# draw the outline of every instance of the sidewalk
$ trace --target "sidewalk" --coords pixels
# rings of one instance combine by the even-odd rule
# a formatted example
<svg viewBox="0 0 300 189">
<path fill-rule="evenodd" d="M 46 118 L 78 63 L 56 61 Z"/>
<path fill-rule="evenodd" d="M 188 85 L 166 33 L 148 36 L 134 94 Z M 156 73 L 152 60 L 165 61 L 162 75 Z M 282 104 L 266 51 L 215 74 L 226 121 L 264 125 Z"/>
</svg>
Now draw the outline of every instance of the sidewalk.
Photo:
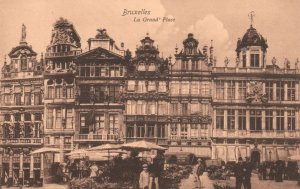
<svg viewBox="0 0 300 189">
<path fill-rule="evenodd" d="M 67 184 L 63 185 L 59 184 L 44 184 L 44 186 L 42 187 L 21 187 L 24 189 L 68 189 L 68 185 Z M 20 187 L 9 187 L 9 189 L 18 189 L 16 188 L 20 189 Z M 7 187 L 6 186 L 2 186 L 1 189 L 7 189 Z"/>
<path fill-rule="evenodd" d="M 180 185 L 180 189 L 192 189 L 196 188 L 197 184 L 197 183 L 193 181 L 195 181 L 193 173 L 192 175 L 191 173 L 188 179 L 183 179 Z M 204 173 L 202 176 L 202 180 L 203 188 L 208 189 L 212 189 L 214 188 L 213 185 L 212 181 L 208 178 L 208 174 L 209 173 L 205 172 Z"/>
</svg>

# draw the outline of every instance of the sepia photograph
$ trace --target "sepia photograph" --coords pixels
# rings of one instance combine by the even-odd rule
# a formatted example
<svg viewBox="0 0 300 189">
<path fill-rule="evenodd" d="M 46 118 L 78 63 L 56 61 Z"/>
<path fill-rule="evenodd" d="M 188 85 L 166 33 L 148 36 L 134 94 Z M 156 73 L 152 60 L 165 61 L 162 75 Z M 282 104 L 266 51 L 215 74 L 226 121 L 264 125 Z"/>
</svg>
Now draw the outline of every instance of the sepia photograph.
<svg viewBox="0 0 300 189">
<path fill-rule="evenodd" d="M 0 0 L 0 189 L 12 188 L 79 189 L 265 189 L 300 189 L 300 23 L 300 0 L 188 0 L 43 0 Z"/>
</svg>

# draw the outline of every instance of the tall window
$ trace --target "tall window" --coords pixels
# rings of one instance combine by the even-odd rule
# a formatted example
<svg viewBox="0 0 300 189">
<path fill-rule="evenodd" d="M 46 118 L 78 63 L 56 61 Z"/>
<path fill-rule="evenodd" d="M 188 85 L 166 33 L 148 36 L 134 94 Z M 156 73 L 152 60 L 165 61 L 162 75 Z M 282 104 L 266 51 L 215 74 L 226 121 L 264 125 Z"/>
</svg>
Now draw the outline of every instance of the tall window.
<svg viewBox="0 0 300 189">
<path fill-rule="evenodd" d="M 137 125 L 137 137 L 145 137 L 145 126 L 143 125 Z"/>
<path fill-rule="evenodd" d="M 197 60 L 193 60 L 192 63 L 192 68 L 193 72 L 194 70 L 198 70 L 198 61 Z"/>
<path fill-rule="evenodd" d="M 25 92 L 24 95 L 24 101 L 25 105 L 31 105 L 31 93 L 29 92 Z"/>
<path fill-rule="evenodd" d="M 39 92 L 35 92 L 34 95 L 34 105 L 41 105 L 42 104 L 42 100 L 41 93 Z"/>
<path fill-rule="evenodd" d="M 246 110 L 238 110 L 238 126 L 239 130 L 246 130 Z"/>
<path fill-rule="evenodd" d="M 233 81 L 228 81 L 227 84 L 227 98 L 230 99 L 235 99 L 235 82 Z"/>
<path fill-rule="evenodd" d="M 255 131 L 259 131 L 263 128 L 261 126 L 262 124 L 262 116 L 261 111 L 257 110 L 251 110 L 250 113 L 250 130 Z"/>
<path fill-rule="evenodd" d="M 171 108 L 171 115 L 178 115 L 179 111 L 178 103 L 172 103 L 170 104 Z"/>
<path fill-rule="evenodd" d="M 288 99 L 286 100 L 291 101 L 295 101 L 295 81 L 291 81 L 287 82 L 287 97 Z"/>
<path fill-rule="evenodd" d="M 159 89 L 158 87 L 159 92 L 166 92 L 167 88 L 166 83 L 166 81 L 159 81 Z"/>
<path fill-rule="evenodd" d="M 74 98 L 74 93 L 73 86 L 67 86 L 66 89 L 66 98 L 71 99 L 69 98 Z"/>
<path fill-rule="evenodd" d="M 156 91 L 156 85 L 155 81 L 148 81 L 148 90 L 149 92 Z"/>
<path fill-rule="evenodd" d="M 86 126 L 85 122 L 86 124 L 86 115 L 80 115 L 80 134 L 88 134 L 89 132 L 89 128 L 90 127 Z"/>
<path fill-rule="evenodd" d="M 53 114 L 53 109 L 48 109 L 47 114 L 47 123 L 46 128 L 48 129 L 52 129 L 53 127 L 53 117 L 54 119 Z"/>
<path fill-rule="evenodd" d="M 130 91 L 135 91 L 135 81 L 133 80 L 132 80 L 128 81 L 128 83 L 127 90 Z"/>
<path fill-rule="evenodd" d="M 281 131 L 285 130 L 284 129 L 284 111 L 282 110 L 277 110 L 276 113 L 276 130 Z"/>
<path fill-rule="evenodd" d="M 265 126 L 266 130 L 273 130 L 273 111 L 271 110 L 266 110 L 265 113 Z"/>
<path fill-rule="evenodd" d="M 238 84 L 238 88 L 239 86 L 238 91 L 238 99 L 241 99 L 242 100 L 246 98 L 246 90 L 247 92 L 246 87 L 246 81 L 239 81 Z"/>
<path fill-rule="evenodd" d="M 165 125 L 159 124 L 157 126 L 157 137 L 160 138 L 164 138 L 165 136 Z"/>
<path fill-rule="evenodd" d="M 283 101 L 284 99 L 284 82 L 280 82 L 282 81 L 276 83 L 276 100 L 279 101 Z"/>
<path fill-rule="evenodd" d="M 144 63 L 140 63 L 138 66 L 138 71 L 145 71 L 146 69 L 146 68 Z"/>
<path fill-rule="evenodd" d="M 86 102 L 90 102 L 90 95 L 91 97 L 90 92 L 90 86 L 88 85 L 81 85 L 80 88 L 80 100 L 81 102 L 85 102 L 86 104 Z"/>
<path fill-rule="evenodd" d="M 117 102 L 119 100 L 120 94 L 119 86 L 115 86 L 111 85 L 110 87 L 109 85 L 109 95 L 110 101 L 115 102 Z"/>
<path fill-rule="evenodd" d="M 216 129 L 224 129 L 224 110 L 221 110 L 217 109 L 216 112 Z"/>
<path fill-rule="evenodd" d="M 234 130 L 235 128 L 235 110 L 231 109 L 228 109 L 227 112 L 227 124 L 228 130 Z"/>
<path fill-rule="evenodd" d="M 63 96 L 62 90 L 62 86 L 56 86 L 55 89 L 55 98 L 62 98 Z"/>
<path fill-rule="evenodd" d="M 147 91 L 146 90 L 145 81 L 138 81 L 138 91 L 139 93 L 143 93 Z"/>
<path fill-rule="evenodd" d="M 126 136 L 129 138 L 133 138 L 134 136 L 134 126 L 132 125 L 127 125 L 126 133 L 127 131 Z"/>
<path fill-rule="evenodd" d="M 273 97 L 273 82 L 266 82 L 265 87 L 266 93 L 268 97 L 269 100 L 274 100 Z"/>
<path fill-rule="evenodd" d="M 154 137 L 154 125 L 150 124 L 148 125 L 147 126 L 147 137 Z"/>
<path fill-rule="evenodd" d="M 182 115 L 186 115 L 189 114 L 188 107 L 188 103 L 183 103 L 181 104 L 182 108 L 182 113 L 181 111 Z"/>
<path fill-rule="evenodd" d="M 95 90 L 95 102 L 102 103 L 105 101 L 106 95 L 105 97 L 106 87 L 102 85 L 96 85 L 98 86 L 94 86 Z"/>
<path fill-rule="evenodd" d="M 181 130 L 180 131 L 181 139 L 187 139 L 187 128 L 188 128 L 187 124 L 181 124 L 181 128 L 180 126 Z"/>
<path fill-rule="evenodd" d="M 251 54 L 250 57 L 250 66 L 253 67 L 259 67 L 259 54 Z"/>
<path fill-rule="evenodd" d="M 190 94 L 189 93 L 189 82 L 187 82 L 183 81 L 181 84 L 181 94 L 186 95 Z"/>
<path fill-rule="evenodd" d="M 118 129 L 118 115 L 116 114 L 110 114 L 109 117 L 109 133 L 112 134 L 116 134 L 116 133 Z"/>
<path fill-rule="evenodd" d="M 198 95 L 199 93 L 199 85 L 197 81 L 192 81 L 191 84 L 191 94 L 194 95 Z"/>
<path fill-rule="evenodd" d="M 147 113 L 150 114 L 156 114 L 156 105 L 155 101 L 149 101 L 147 105 Z"/>
<path fill-rule="evenodd" d="M 210 94 L 210 83 L 206 81 L 205 82 L 201 82 L 201 95 L 204 96 L 209 96 Z"/>
<path fill-rule="evenodd" d="M 155 71 L 155 64 L 153 63 L 152 62 L 149 66 L 148 71 Z"/>
<path fill-rule="evenodd" d="M 290 131 L 294 131 L 295 129 L 295 111 L 293 110 L 288 110 L 287 114 L 288 116 L 288 124 L 287 129 Z"/>
<path fill-rule="evenodd" d="M 135 112 L 139 115 L 144 115 L 145 113 L 145 104 L 144 106 L 145 102 L 144 101 L 138 100 L 137 103 L 137 112 Z"/>
<path fill-rule="evenodd" d="M 105 77 L 106 75 L 106 67 L 101 65 L 96 65 L 95 68 L 95 76 L 98 77 Z"/>
<path fill-rule="evenodd" d="M 73 110 L 69 108 L 65 110 L 66 112 L 66 128 L 73 128 Z"/>
<path fill-rule="evenodd" d="M 21 93 L 15 93 L 14 95 L 15 101 L 16 106 L 17 105 L 21 105 Z"/>
<path fill-rule="evenodd" d="M 177 136 L 177 128 L 178 130 L 177 124 L 173 123 L 171 125 L 171 135 L 173 136 Z"/>
<path fill-rule="evenodd" d="M 224 99 L 224 95 L 225 89 L 224 81 L 218 80 L 216 82 L 216 98 L 219 99 Z"/>
<path fill-rule="evenodd" d="M 101 115 L 96 115 L 95 118 L 96 122 L 95 120 L 95 133 L 102 133 L 105 128 L 105 118 L 104 114 L 99 114 Z"/>
<path fill-rule="evenodd" d="M 158 101 L 158 114 L 161 115 L 167 115 L 168 113 L 168 109 L 167 102 L 163 101 Z"/>
<path fill-rule="evenodd" d="M 199 134 L 199 132 L 198 128 L 199 128 L 200 128 L 200 124 L 199 127 L 198 126 L 198 124 L 191 124 L 191 139 L 197 139 Z"/>
<path fill-rule="evenodd" d="M 245 69 L 246 65 L 246 55 L 244 55 L 246 54 L 242 55 L 242 65 Z"/>
<path fill-rule="evenodd" d="M 63 115 L 62 116 L 62 112 L 63 114 L 62 109 L 56 109 L 56 116 L 55 127 L 58 128 L 62 128 L 62 117 Z"/>
<path fill-rule="evenodd" d="M 21 58 L 21 71 L 27 70 L 27 57 L 24 55 L 22 55 Z"/>
<path fill-rule="evenodd" d="M 83 64 L 79 66 L 79 76 L 86 77 L 90 77 L 91 75 L 91 64 L 87 63 L 85 64 Z"/>
<path fill-rule="evenodd" d="M 183 60 L 181 63 L 181 69 L 184 70 L 188 70 L 189 69 L 188 66 L 188 61 L 187 60 Z"/>
</svg>

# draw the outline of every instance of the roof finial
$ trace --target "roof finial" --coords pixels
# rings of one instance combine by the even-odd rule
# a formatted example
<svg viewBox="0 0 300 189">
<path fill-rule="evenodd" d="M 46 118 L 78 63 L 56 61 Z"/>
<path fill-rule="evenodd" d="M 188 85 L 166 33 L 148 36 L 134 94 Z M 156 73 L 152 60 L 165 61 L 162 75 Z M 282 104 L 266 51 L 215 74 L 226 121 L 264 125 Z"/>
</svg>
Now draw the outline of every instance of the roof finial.
<svg viewBox="0 0 300 189">
<path fill-rule="evenodd" d="M 22 25 L 22 30 L 20 44 L 26 44 L 26 27 L 23 23 Z"/>
<path fill-rule="evenodd" d="M 6 61 L 6 55 L 5 53 L 4 60 L 4 64 L 8 63 Z"/>
<path fill-rule="evenodd" d="M 248 14 L 248 16 L 250 20 L 251 27 L 252 27 L 254 20 L 255 13 L 256 12 L 252 11 Z"/>
<path fill-rule="evenodd" d="M 149 32 L 148 33 L 147 31 L 146 36 L 149 36 Z"/>
<path fill-rule="evenodd" d="M 176 55 L 178 51 L 177 43 L 176 42 L 175 53 Z"/>
</svg>

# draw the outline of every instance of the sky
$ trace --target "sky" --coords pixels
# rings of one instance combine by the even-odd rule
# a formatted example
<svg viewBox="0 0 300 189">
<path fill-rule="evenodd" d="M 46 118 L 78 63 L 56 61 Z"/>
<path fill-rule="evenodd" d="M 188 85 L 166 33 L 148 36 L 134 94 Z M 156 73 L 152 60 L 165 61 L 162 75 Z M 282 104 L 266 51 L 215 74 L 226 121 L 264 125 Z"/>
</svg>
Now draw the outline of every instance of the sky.
<svg viewBox="0 0 300 189">
<path fill-rule="evenodd" d="M 253 24 L 257 31 L 267 39 L 269 45 L 267 59 L 267 64 L 271 64 L 272 57 L 276 57 L 281 66 L 285 58 L 290 59 L 292 68 L 296 59 L 300 56 L 300 23 L 297 18 L 300 18 L 300 1 L 296 0 L 193 0 L 186 1 L 182 0 L 112 0 L 28 0 L 24 1 L 18 0 L 0 0 L 0 61 L 3 65 L 5 55 L 9 53 L 13 47 L 17 46 L 21 38 L 21 29 L 23 22 L 27 29 L 27 41 L 38 54 L 44 53 L 47 46 L 50 42 L 51 32 L 54 22 L 61 17 L 68 19 L 74 26 L 81 38 L 82 50 L 87 49 L 87 40 L 95 36 L 98 28 L 106 28 L 107 32 L 116 42 L 120 46 L 121 41 L 125 43 L 125 47 L 134 52 L 141 39 L 148 33 L 160 50 L 161 56 L 165 57 L 174 56 L 176 44 L 181 51 L 183 40 L 187 38 L 187 33 L 193 33 L 195 38 L 199 40 L 199 50 L 205 45 L 210 46 L 212 39 L 218 66 L 223 66 L 225 57 L 228 57 L 230 61 L 229 66 L 234 66 L 236 42 L 238 38 L 242 38 L 251 24 L 248 15 L 251 11 L 255 12 Z M 149 15 L 130 15 L 122 16 L 124 9 L 132 11 L 150 11 Z M 162 18 L 156 22 L 144 22 L 143 18 Z M 163 17 L 176 20 L 171 22 L 162 22 Z M 138 19 L 142 20 L 136 23 Z"/>
</svg>

